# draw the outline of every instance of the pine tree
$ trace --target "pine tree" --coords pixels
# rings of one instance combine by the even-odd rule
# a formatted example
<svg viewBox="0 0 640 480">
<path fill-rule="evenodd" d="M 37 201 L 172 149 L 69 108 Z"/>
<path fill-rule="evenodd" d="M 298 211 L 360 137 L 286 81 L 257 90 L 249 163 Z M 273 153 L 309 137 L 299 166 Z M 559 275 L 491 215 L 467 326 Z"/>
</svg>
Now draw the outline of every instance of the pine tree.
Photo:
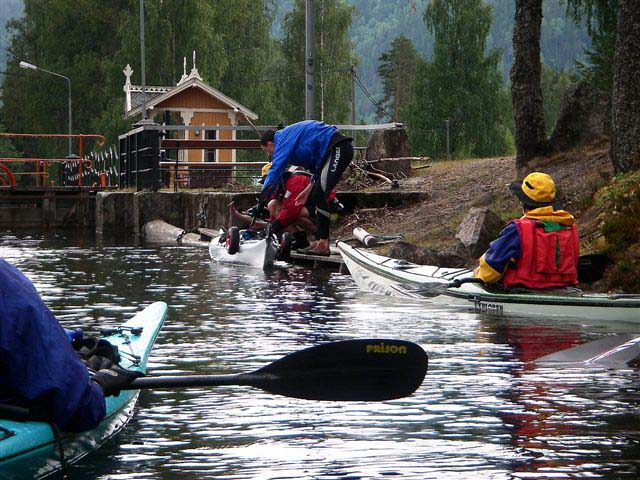
<svg viewBox="0 0 640 480">
<path fill-rule="evenodd" d="M 410 95 L 411 80 L 418 55 L 410 40 L 403 36 L 398 36 L 392 41 L 390 50 L 382 54 L 379 58 L 378 76 L 382 79 L 383 89 L 383 97 L 381 104 L 391 115 L 394 122 L 398 121 L 398 113 L 409 103 Z M 382 118 L 385 114 L 381 112 L 377 113 L 378 118 Z"/>
<path fill-rule="evenodd" d="M 567 13 L 573 18 L 576 23 L 586 20 L 589 34 L 591 38 L 591 46 L 584 51 L 589 62 L 577 62 L 578 70 L 583 78 L 604 92 L 611 92 L 613 85 L 613 62 L 616 39 L 616 27 L 618 7 L 618 0 L 567 0 Z"/>
</svg>

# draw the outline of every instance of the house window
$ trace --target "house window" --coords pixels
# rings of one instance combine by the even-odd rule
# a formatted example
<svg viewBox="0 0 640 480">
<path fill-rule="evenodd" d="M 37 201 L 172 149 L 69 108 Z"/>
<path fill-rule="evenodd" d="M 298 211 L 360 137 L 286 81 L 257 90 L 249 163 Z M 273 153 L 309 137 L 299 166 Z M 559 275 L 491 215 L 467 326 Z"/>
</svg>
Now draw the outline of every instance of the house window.
<svg viewBox="0 0 640 480">
<path fill-rule="evenodd" d="M 217 162 L 217 150 L 213 149 L 205 150 L 205 162 Z M 217 139 L 217 130 L 206 130 L 205 133 L 205 138 L 209 140 L 213 140 Z"/>
</svg>

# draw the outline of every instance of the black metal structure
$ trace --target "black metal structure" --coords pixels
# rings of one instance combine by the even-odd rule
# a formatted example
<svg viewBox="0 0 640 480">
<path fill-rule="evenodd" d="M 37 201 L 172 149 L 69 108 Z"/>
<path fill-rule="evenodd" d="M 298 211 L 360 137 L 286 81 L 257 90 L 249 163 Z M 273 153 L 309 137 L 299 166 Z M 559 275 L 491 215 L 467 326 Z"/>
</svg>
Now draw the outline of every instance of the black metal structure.
<svg viewBox="0 0 640 480">
<path fill-rule="evenodd" d="M 161 186 L 161 179 L 159 165 L 161 157 L 160 142 L 161 132 L 157 129 L 157 125 L 142 125 L 119 137 L 120 188 L 135 187 L 136 191 L 145 190 L 157 191 Z"/>
</svg>

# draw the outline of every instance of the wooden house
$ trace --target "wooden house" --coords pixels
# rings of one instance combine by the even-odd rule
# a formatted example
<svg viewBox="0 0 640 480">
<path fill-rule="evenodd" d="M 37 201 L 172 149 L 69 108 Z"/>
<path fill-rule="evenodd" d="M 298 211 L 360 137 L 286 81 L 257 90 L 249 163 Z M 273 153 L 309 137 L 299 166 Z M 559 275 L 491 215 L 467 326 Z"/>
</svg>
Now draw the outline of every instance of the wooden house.
<svg viewBox="0 0 640 480">
<path fill-rule="evenodd" d="M 195 53 L 194 51 L 192 71 L 187 75 L 186 70 L 186 59 L 184 60 L 182 77 L 175 86 L 146 86 L 146 106 L 149 118 L 161 117 L 164 121 L 173 125 L 198 126 L 234 126 L 244 122 L 244 115 L 252 121 L 258 120 L 258 115 L 203 81 L 195 65 Z M 236 162 L 236 149 L 191 150 L 178 150 L 178 162 Z M 125 93 L 125 119 L 141 115 L 142 86 L 131 84 L 132 67 L 128 64 L 123 71 L 126 80 L 123 89 Z M 187 129 L 178 132 L 173 138 L 188 140 L 236 140 L 236 130 L 213 131 Z"/>
</svg>

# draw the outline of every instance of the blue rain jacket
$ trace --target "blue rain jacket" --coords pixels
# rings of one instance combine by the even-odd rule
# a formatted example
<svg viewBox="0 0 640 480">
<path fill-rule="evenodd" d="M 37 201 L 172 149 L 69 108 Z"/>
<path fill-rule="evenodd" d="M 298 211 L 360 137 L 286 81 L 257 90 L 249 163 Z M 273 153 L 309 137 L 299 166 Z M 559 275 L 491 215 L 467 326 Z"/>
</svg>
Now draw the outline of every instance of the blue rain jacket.
<svg viewBox="0 0 640 480">
<path fill-rule="evenodd" d="M 87 369 L 73 349 L 63 328 L 42 300 L 31 281 L 14 266 L 0 258 L 0 402 L 24 406 L 51 420 L 62 430 L 73 431 L 87 430 L 96 427 L 105 415 L 105 400 L 101 387 L 90 379 Z"/>
<path fill-rule="evenodd" d="M 292 165 L 304 167 L 315 175 L 323 164 L 326 158 L 331 139 L 337 128 L 315 120 L 305 120 L 291 125 L 275 133 L 274 142 L 274 150 L 270 167 L 262 188 L 261 192 L 268 196 L 276 188 L 283 176 L 288 166 Z"/>
</svg>

